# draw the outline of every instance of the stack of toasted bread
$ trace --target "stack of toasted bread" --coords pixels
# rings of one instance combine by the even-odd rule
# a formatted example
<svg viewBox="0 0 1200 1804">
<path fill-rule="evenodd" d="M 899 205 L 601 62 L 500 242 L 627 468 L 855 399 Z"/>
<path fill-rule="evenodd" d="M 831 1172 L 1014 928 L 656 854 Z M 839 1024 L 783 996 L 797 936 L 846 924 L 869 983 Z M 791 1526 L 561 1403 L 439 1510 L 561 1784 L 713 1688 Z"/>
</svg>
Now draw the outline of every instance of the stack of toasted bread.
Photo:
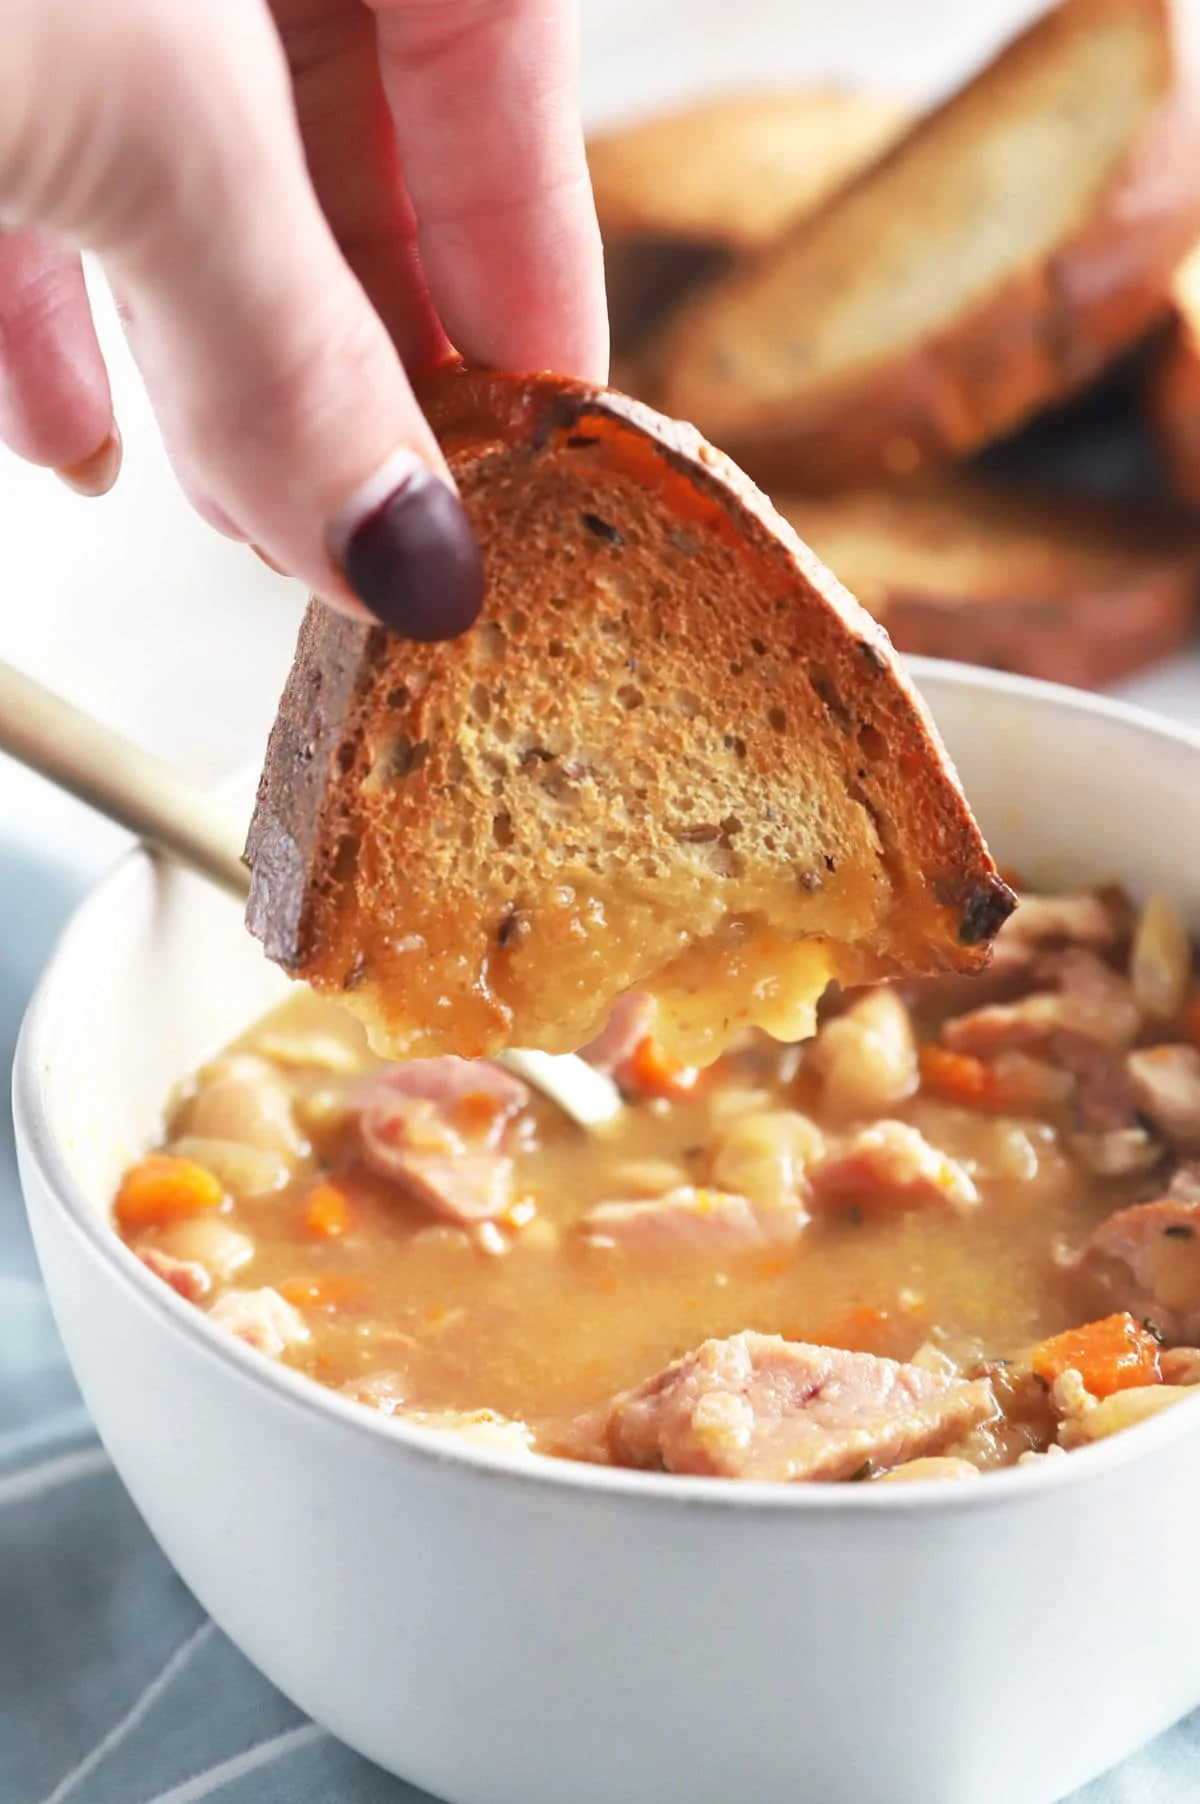
<svg viewBox="0 0 1200 1804">
<path fill-rule="evenodd" d="M 1095 686 L 1113 681 L 1178 648 L 1193 632 L 1200 567 L 1200 529 L 1186 509 L 1200 504 L 1200 256 L 1186 260 L 1200 236 L 1200 96 L 1186 58 L 1176 0 L 1061 0 L 956 93 L 922 118 L 892 98 L 814 90 L 713 102 L 596 138 L 589 151 L 609 269 L 618 383 L 671 414 L 689 418 L 764 484 L 804 538 L 882 619 L 900 647 Z M 1108 496 L 1064 496 L 1041 480 L 1016 493 L 986 470 L 956 468 L 1092 385 L 1116 364 L 1128 368 L 1129 429 L 1152 432 L 1161 479 L 1157 494 L 1113 506 Z"/>
</svg>

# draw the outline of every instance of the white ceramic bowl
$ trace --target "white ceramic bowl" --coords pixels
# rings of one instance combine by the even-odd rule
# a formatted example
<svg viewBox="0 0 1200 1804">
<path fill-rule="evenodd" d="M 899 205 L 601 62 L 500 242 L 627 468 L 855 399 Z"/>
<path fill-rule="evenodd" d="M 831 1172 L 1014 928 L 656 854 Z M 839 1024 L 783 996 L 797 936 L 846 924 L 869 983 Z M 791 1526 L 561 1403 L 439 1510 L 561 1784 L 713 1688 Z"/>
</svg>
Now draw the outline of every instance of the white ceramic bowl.
<svg viewBox="0 0 1200 1804">
<path fill-rule="evenodd" d="M 29 1211 L 52 1303 L 79 1381 L 109 1452 L 163 1549 L 217 1622 L 298 1705 L 368 1756 L 456 1804 L 786 1804 L 1047 1804 L 1119 1759 L 1200 1701 L 1200 1560 L 1194 1524 L 1200 1485 L 1200 1406 L 1189 1403 L 1066 1461 L 992 1476 L 976 1485 L 785 1488 L 609 1471 L 450 1446 L 371 1415 L 220 1335 L 141 1266 L 110 1231 L 105 1208 L 120 1169 L 153 1135 L 168 1088 L 273 1001 L 285 985 L 243 933 L 237 907 L 196 881 L 131 855 L 79 910 L 48 968 L 25 1025 L 16 1067 L 16 1122 Z M 927 664 L 917 671 L 998 857 L 1048 881 L 1124 879 L 1135 892 L 1165 886 L 1200 920 L 1200 738 L 1106 702 L 984 673 Z"/>
</svg>

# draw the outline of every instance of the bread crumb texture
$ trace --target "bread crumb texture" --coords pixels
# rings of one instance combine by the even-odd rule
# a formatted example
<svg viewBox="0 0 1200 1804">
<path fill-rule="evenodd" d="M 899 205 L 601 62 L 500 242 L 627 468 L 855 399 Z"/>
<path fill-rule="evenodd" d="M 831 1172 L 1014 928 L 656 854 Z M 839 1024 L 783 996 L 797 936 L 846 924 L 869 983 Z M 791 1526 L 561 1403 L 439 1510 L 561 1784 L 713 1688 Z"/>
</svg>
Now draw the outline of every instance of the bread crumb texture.
<svg viewBox="0 0 1200 1804">
<path fill-rule="evenodd" d="M 312 609 L 272 743 L 250 846 L 256 879 L 249 920 L 273 955 L 362 1014 L 378 1047 L 393 1055 L 490 1054 L 509 1044 L 571 1051 L 602 1026 L 614 997 L 634 987 L 659 995 L 664 1038 L 695 1063 L 712 1060 L 735 1031 L 754 1021 L 785 1040 L 810 1032 L 814 1003 L 832 975 L 851 981 L 898 969 L 976 968 L 1009 904 L 945 757 L 883 636 L 744 478 L 693 434 L 621 398 L 548 379 L 455 378 L 428 399 L 485 556 L 486 611 L 473 632 L 449 645 L 417 646 Z"/>
</svg>

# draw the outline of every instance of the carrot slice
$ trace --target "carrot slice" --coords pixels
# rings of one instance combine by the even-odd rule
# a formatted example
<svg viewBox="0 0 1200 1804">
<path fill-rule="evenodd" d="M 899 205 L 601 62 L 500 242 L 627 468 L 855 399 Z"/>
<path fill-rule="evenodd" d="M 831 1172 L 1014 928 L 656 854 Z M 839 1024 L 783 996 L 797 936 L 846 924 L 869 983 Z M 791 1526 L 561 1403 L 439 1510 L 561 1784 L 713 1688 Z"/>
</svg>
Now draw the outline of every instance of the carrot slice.
<svg viewBox="0 0 1200 1804">
<path fill-rule="evenodd" d="M 898 1324 L 891 1310 L 869 1304 L 862 1304 L 848 1308 L 822 1324 L 818 1332 L 787 1337 L 811 1340 L 817 1344 L 845 1347 L 851 1350 L 877 1352 L 885 1350 L 895 1337 Z"/>
<path fill-rule="evenodd" d="M 649 1095 L 668 1098 L 678 1098 L 687 1094 L 695 1086 L 700 1074 L 699 1068 L 686 1065 L 667 1052 L 653 1035 L 645 1035 L 624 1064 L 624 1073 L 632 1084 Z"/>
<path fill-rule="evenodd" d="M 188 1217 L 220 1209 L 225 1201 L 225 1190 L 215 1175 L 193 1160 L 162 1154 L 152 1154 L 130 1169 L 124 1177 L 114 1205 L 114 1217 L 119 1227 L 127 1232 L 149 1227 L 166 1225 Z"/>
<path fill-rule="evenodd" d="M 1041 1342 L 1030 1355 L 1032 1368 L 1048 1385 L 1067 1370 L 1077 1370 L 1089 1393 L 1101 1399 L 1121 1390 L 1161 1382 L 1158 1341 L 1129 1314 L 1122 1312 L 1065 1332 Z"/>
<path fill-rule="evenodd" d="M 934 1043 L 927 1043 L 920 1046 L 918 1055 L 921 1080 L 925 1088 L 948 1100 L 978 1104 L 989 1100 L 995 1088 L 995 1074 L 987 1063 L 973 1055 L 956 1052 Z"/>
<path fill-rule="evenodd" d="M 330 1181 L 324 1180 L 317 1183 L 309 1192 L 305 1201 L 304 1218 L 306 1229 L 313 1236 L 326 1239 L 339 1238 L 348 1232 L 352 1224 L 349 1198 L 341 1187 Z"/>
<path fill-rule="evenodd" d="M 536 1199 L 531 1194 L 525 1194 L 516 1200 L 504 1214 L 501 1219 L 509 1227 L 515 1230 L 519 1230 L 529 1225 L 535 1218 L 538 1212 Z"/>
<path fill-rule="evenodd" d="M 358 1278 L 346 1273 L 323 1273 L 291 1279 L 279 1285 L 279 1293 L 297 1308 L 336 1308 L 360 1301 L 363 1286 Z"/>
<path fill-rule="evenodd" d="M 483 1091 L 464 1094 L 453 1107 L 452 1114 L 454 1125 L 469 1137 L 487 1134 L 503 1110 L 503 1105 L 492 1095 Z"/>
</svg>

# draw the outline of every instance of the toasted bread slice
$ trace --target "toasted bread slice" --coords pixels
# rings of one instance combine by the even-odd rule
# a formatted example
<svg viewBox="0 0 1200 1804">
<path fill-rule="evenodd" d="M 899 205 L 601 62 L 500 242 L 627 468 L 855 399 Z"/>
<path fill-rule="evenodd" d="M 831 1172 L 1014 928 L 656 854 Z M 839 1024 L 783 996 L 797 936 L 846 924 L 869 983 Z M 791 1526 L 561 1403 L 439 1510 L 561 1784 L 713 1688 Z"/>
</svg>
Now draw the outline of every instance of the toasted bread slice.
<svg viewBox="0 0 1200 1804">
<path fill-rule="evenodd" d="M 911 108 L 900 100 L 853 90 L 808 87 L 780 92 L 718 97 L 591 137 L 586 150 L 601 228 L 605 236 L 684 242 L 742 251 L 761 247 L 814 208 L 888 146 L 910 120 Z"/>
<path fill-rule="evenodd" d="M 1117 681 L 1180 649 L 1195 631 L 1200 580 L 1200 536 L 1154 508 L 1116 507 L 1105 501 L 1033 494 L 977 479 L 951 478 L 902 489 L 780 502 L 781 511 L 846 585 L 883 621 L 901 651 L 961 660 L 1090 689 Z"/>
<path fill-rule="evenodd" d="M 1200 507 L 1200 245 L 1179 266 L 1172 285 L 1173 319 L 1147 380 L 1146 413 L 1158 450 L 1162 471 L 1173 493 L 1191 507 Z"/>
<path fill-rule="evenodd" d="M 1063 0 L 955 96 L 917 125 L 896 147 L 762 257 L 689 301 L 668 325 L 638 389 L 665 409 L 692 419 L 758 475 L 808 490 L 864 485 L 972 450 L 1091 379 L 1113 355 L 1165 315 L 1170 274 L 1200 227 L 1199 116 L 1176 50 L 1170 0 Z"/>
<path fill-rule="evenodd" d="M 929 720 L 883 635 L 741 473 L 693 432 L 615 393 L 552 377 L 444 374 L 423 397 L 484 550 L 488 589 L 481 623 L 454 643 L 418 646 L 312 606 L 271 739 L 248 848 L 254 876 L 247 921 L 272 957 L 362 1015 L 378 1047 L 393 1054 L 486 1056 L 510 1045 L 569 1051 L 598 1031 L 619 993 L 645 987 L 659 995 L 665 1037 L 694 1062 L 706 1062 L 748 1021 L 791 1040 L 811 1030 L 815 1002 L 831 975 L 853 982 L 901 969 L 973 971 L 986 963 L 989 939 L 1012 907 Z"/>
<path fill-rule="evenodd" d="M 689 290 L 729 268 L 734 255 L 760 247 L 815 208 L 881 152 L 902 130 L 912 111 L 898 100 L 846 90 L 806 88 L 781 92 L 714 99 L 596 136 L 588 142 L 588 158 L 604 244 L 613 349 L 621 356 L 638 347 Z"/>
</svg>

